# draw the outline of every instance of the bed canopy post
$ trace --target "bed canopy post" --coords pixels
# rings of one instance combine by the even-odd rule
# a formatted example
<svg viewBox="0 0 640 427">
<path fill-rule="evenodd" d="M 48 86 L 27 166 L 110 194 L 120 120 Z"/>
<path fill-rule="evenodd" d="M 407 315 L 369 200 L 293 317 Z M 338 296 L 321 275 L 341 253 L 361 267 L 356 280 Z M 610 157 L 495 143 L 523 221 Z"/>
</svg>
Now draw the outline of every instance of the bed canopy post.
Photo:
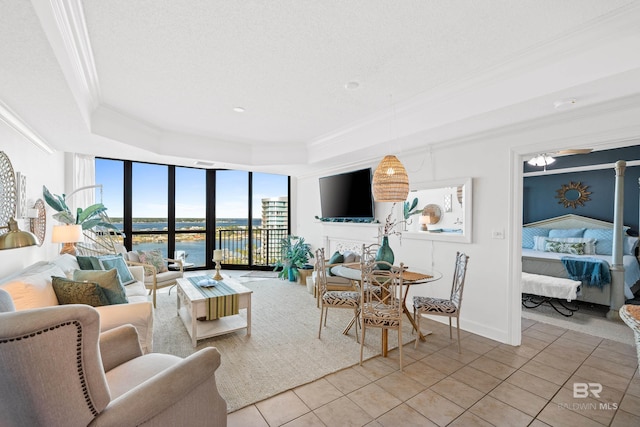
<svg viewBox="0 0 640 427">
<path fill-rule="evenodd" d="M 611 273 L 612 278 L 611 283 L 611 294 L 610 309 L 606 316 L 611 319 L 619 319 L 619 310 L 625 302 L 624 289 L 624 275 L 622 239 L 623 225 L 624 195 L 624 174 L 626 165 L 626 161 L 618 160 L 615 165 L 616 176 L 615 180 L 615 184 L 613 240 L 613 245 Z"/>
</svg>

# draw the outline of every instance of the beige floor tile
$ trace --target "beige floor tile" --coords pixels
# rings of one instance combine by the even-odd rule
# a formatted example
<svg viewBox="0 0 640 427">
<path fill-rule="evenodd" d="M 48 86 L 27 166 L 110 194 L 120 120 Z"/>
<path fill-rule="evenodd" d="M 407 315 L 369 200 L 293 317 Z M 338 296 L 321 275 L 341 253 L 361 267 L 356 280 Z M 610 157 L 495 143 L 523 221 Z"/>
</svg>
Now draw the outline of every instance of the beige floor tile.
<svg viewBox="0 0 640 427">
<path fill-rule="evenodd" d="M 466 409 L 470 407 L 483 397 L 484 393 L 466 384 L 451 377 L 447 377 L 430 388 L 432 390 L 458 405 Z"/>
<path fill-rule="evenodd" d="M 562 370 L 566 372 L 574 372 L 580 365 L 584 359 L 580 358 L 576 359 L 572 357 L 562 356 L 552 353 L 549 350 L 545 349 L 533 358 L 532 360 L 554 368 Z"/>
<path fill-rule="evenodd" d="M 331 401 L 343 396 L 343 393 L 334 386 L 325 378 L 320 379 L 296 388 L 292 391 L 311 409 L 315 409 Z"/>
<path fill-rule="evenodd" d="M 521 329 L 522 331 L 536 324 L 537 322 L 533 320 L 524 318 L 522 318 L 521 323 Z"/>
<path fill-rule="evenodd" d="M 425 345 L 419 345 L 415 349 L 413 343 L 403 345 L 403 350 L 407 356 L 416 361 L 420 360 L 438 350 L 437 349 L 429 347 Z"/>
<path fill-rule="evenodd" d="M 563 407 L 554 402 L 549 402 L 538 416 L 537 419 L 553 427 L 602 427 L 602 424 Z"/>
<path fill-rule="evenodd" d="M 569 340 L 561 338 L 550 344 L 543 350 L 561 356 L 565 356 L 569 353 L 572 357 L 572 359 L 583 361 L 592 354 L 596 347 L 591 345 Z"/>
<path fill-rule="evenodd" d="M 547 424 L 543 422 L 538 419 L 536 419 L 528 426 L 531 427 L 550 427 L 549 424 Z"/>
<path fill-rule="evenodd" d="M 468 364 L 472 367 L 502 380 L 504 380 L 510 376 L 516 369 L 510 366 L 492 359 L 486 356 L 483 356 Z"/>
<path fill-rule="evenodd" d="M 464 364 L 467 364 L 480 357 L 481 355 L 472 351 L 468 349 L 463 348 L 461 352 L 462 353 L 458 353 L 457 345 L 453 346 L 449 346 L 439 351 L 438 350 L 438 354 L 458 361 Z"/>
<path fill-rule="evenodd" d="M 353 368 L 348 368 L 329 375 L 325 378 L 345 395 L 359 388 L 363 387 L 371 382 L 368 378 Z"/>
<path fill-rule="evenodd" d="M 526 330 L 522 333 L 523 339 L 526 337 L 532 338 L 539 341 L 546 343 L 547 345 L 554 341 L 558 338 L 557 336 L 545 333 L 535 329 L 533 327 Z"/>
<path fill-rule="evenodd" d="M 227 427 L 246 427 L 250 426 L 255 427 L 269 427 L 268 423 L 263 417 L 255 405 L 251 405 L 229 414 L 227 415 Z"/>
<path fill-rule="evenodd" d="M 504 382 L 490 392 L 489 395 L 521 411 L 530 416 L 535 417 L 544 407 L 549 401 L 526 390 L 506 382 Z"/>
<path fill-rule="evenodd" d="M 413 379 L 426 387 L 429 387 L 446 377 L 446 374 L 428 365 L 422 361 L 418 361 L 414 363 L 409 365 L 404 369 L 404 373 L 409 376 Z"/>
<path fill-rule="evenodd" d="M 593 348 L 597 347 L 603 340 L 602 338 L 592 335 L 586 334 L 581 332 L 569 330 L 562 335 L 561 338 L 586 344 L 593 346 Z"/>
<path fill-rule="evenodd" d="M 611 423 L 609 427 L 623 427 L 640 426 L 640 417 L 629 413 L 622 410 L 618 410 Z"/>
<path fill-rule="evenodd" d="M 404 402 L 394 396 L 375 383 L 371 383 L 365 387 L 359 389 L 347 395 L 348 397 L 372 417 L 376 418 L 396 407 Z"/>
<path fill-rule="evenodd" d="M 421 393 L 408 400 L 406 404 L 439 426 L 445 426 L 463 413 L 465 409 L 459 406 L 437 393 L 431 390 L 426 390 Z"/>
<path fill-rule="evenodd" d="M 512 353 L 516 355 L 530 360 L 532 358 L 540 352 L 542 349 L 534 347 L 524 344 L 519 345 L 521 346 L 514 346 L 507 344 L 502 344 L 497 348 L 503 351 Z"/>
<path fill-rule="evenodd" d="M 325 425 L 318 417 L 315 413 L 311 412 L 306 414 L 287 423 L 282 426 L 286 427 L 325 427 Z M 254 427 L 251 425 L 246 425 L 246 427 Z"/>
<path fill-rule="evenodd" d="M 518 369 L 530 360 L 529 358 L 519 356 L 511 352 L 507 351 L 500 347 L 497 347 L 486 353 L 484 356 L 492 359 L 507 365 L 513 368 Z"/>
<path fill-rule="evenodd" d="M 540 351 L 547 347 L 549 345 L 549 341 L 540 339 L 527 335 L 523 334 L 521 338 L 521 345 L 529 347 L 536 349 Z M 551 337 L 553 342 L 553 336 L 544 335 L 546 337 Z"/>
<path fill-rule="evenodd" d="M 614 404 L 619 405 L 624 395 L 624 392 L 609 386 L 603 385 L 602 389 L 597 393 L 599 397 L 591 395 L 595 400 L 602 402 Z M 570 390 L 572 394 L 574 390 L 574 385 L 577 383 L 584 383 L 588 384 L 592 380 L 576 375 L 574 375 L 565 383 L 563 387 Z"/>
<path fill-rule="evenodd" d="M 626 378 L 632 378 L 636 370 L 636 366 L 632 367 L 626 366 L 624 364 L 615 362 L 610 360 L 594 356 L 590 356 L 583 362 L 583 366 L 589 366 L 601 370 Z"/>
<path fill-rule="evenodd" d="M 409 399 L 427 388 L 427 387 L 411 378 L 411 376 L 403 372 L 397 372 L 393 373 L 374 382 L 390 393 L 403 401 Z"/>
<path fill-rule="evenodd" d="M 563 385 L 566 381 L 572 374 L 572 372 L 566 372 L 536 361 L 535 360 L 531 360 L 520 369 L 520 370 L 539 377 L 546 380 L 558 385 Z"/>
<path fill-rule="evenodd" d="M 349 425 L 356 426 L 362 426 L 372 421 L 373 418 L 346 396 L 333 401 L 315 410 L 314 412 L 323 423 L 328 426 L 345 426 Z"/>
<path fill-rule="evenodd" d="M 362 365 L 354 365 L 353 369 L 367 378 L 372 381 L 379 379 L 396 371 L 397 367 L 395 368 L 390 366 L 383 361 L 381 356 L 378 356 L 371 359 L 364 361 Z"/>
<path fill-rule="evenodd" d="M 387 357 L 381 357 L 381 360 L 392 368 L 395 369 L 400 369 L 399 352 L 397 348 L 388 352 Z M 405 344 L 403 347 L 403 367 L 416 361 L 417 360 L 413 358 L 404 351 L 407 348 L 411 346 Z"/>
<path fill-rule="evenodd" d="M 529 329 L 534 330 L 542 332 L 546 334 L 555 336 L 559 337 L 567 332 L 567 329 L 546 323 L 538 322 Z"/>
<path fill-rule="evenodd" d="M 469 411 L 492 424 L 496 426 L 507 426 L 511 427 L 522 426 L 527 426 L 534 418 L 490 396 L 485 396 L 485 397 L 472 406 Z"/>
<path fill-rule="evenodd" d="M 577 369 L 574 375 L 580 378 L 585 378 L 589 380 L 588 382 L 593 382 L 602 384 L 603 387 L 611 387 L 624 392 L 627 388 L 630 382 L 629 378 L 621 377 L 617 375 L 588 366 L 583 365 Z"/>
<path fill-rule="evenodd" d="M 467 365 L 450 376 L 482 392 L 487 393 L 501 383 L 499 379 Z"/>
<path fill-rule="evenodd" d="M 640 417 L 640 397 L 628 394 L 624 396 L 620 405 L 620 409 L 624 411 L 634 415 Z"/>
<path fill-rule="evenodd" d="M 275 396 L 257 403 L 255 405 L 270 426 L 278 426 L 297 418 L 311 411 L 293 391 L 288 391 Z"/>
<path fill-rule="evenodd" d="M 393 409 L 376 420 L 383 426 L 388 427 L 396 427 L 400 426 L 407 427 L 436 427 L 437 425 L 406 404 L 402 404 Z"/>
<path fill-rule="evenodd" d="M 599 346 L 591 355 L 597 357 L 628 367 L 633 368 L 637 368 L 638 364 L 637 354 L 632 354 L 620 353 L 613 350 L 605 347 Z M 619 345 L 617 348 L 620 349 Z"/>
<path fill-rule="evenodd" d="M 492 427 L 493 425 L 470 412 L 466 411 L 447 426 L 448 427 Z"/>
<path fill-rule="evenodd" d="M 420 361 L 448 375 L 452 374 L 454 372 L 463 367 L 465 364 L 453 359 L 446 357 L 446 355 L 443 355 L 438 352 L 428 356 Z"/>
<path fill-rule="evenodd" d="M 612 351 L 629 356 L 637 355 L 636 347 L 631 344 L 627 344 L 607 339 L 604 339 L 599 346 L 599 349 L 603 349 L 608 351 Z"/>
<path fill-rule="evenodd" d="M 461 345 L 462 351 L 469 350 L 478 354 L 483 354 L 491 350 L 501 344 L 491 340 L 476 336 L 472 336 L 461 340 Z"/>
<path fill-rule="evenodd" d="M 634 375 L 634 377 L 631 381 L 626 392 L 629 394 L 639 397 L 640 397 L 640 377 Z M 637 372 L 636 370 L 636 375 L 637 375 L 638 370 Z"/>
<path fill-rule="evenodd" d="M 555 393 L 559 390 L 561 386 L 520 370 L 510 376 L 506 381 L 506 383 L 512 384 L 528 391 L 547 400 L 551 399 Z"/>
<path fill-rule="evenodd" d="M 609 424 L 615 414 L 615 408 L 590 397 L 581 398 L 581 397 L 576 398 L 572 389 L 566 388 L 562 388 L 554 397 L 551 402 L 560 406 L 564 409 L 566 409 L 605 425 Z"/>
</svg>

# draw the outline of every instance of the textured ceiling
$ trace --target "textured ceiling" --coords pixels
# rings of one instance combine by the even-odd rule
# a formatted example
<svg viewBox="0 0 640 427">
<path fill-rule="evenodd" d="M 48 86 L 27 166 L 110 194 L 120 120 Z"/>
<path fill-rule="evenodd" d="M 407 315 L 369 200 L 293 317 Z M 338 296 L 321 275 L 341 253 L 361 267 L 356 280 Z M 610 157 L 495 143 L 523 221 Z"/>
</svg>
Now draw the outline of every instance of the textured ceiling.
<svg viewBox="0 0 640 427">
<path fill-rule="evenodd" d="M 556 96 L 565 90 L 640 69 L 637 64 L 612 61 L 618 68 L 600 65 L 575 74 L 571 82 L 560 77 L 542 81 L 545 65 L 569 66 L 568 57 L 577 62 L 582 51 L 588 56 L 609 28 L 630 13 L 638 15 L 637 3 L 630 0 L 521 0 L 514 2 L 493 0 L 389 1 L 308 1 L 292 0 L 248 1 L 102 0 L 33 2 L 0 0 L 0 54 L 2 58 L 0 99 L 56 149 L 103 155 L 117 147 L 128 157 L 153 161 L 169 155 L 183 162 L 197 159 L 256 168 L 267 165 L 309 165 L 331 160 L 326 148 L 340 146 L 335 155 L 354 153 L 382 144 L 404 132 L 415 137 L 414 145 L 429 132 L 482 115 L 496 114 L 484 123 L 501 126 L 546 115 L 535 102 L 543 95 Z M 508 107 L 532 104 L 518 116 L 507 117 Z M 638 31 L 622 29 L 617 37 L 632 37 L 631 46 L 638 41 Z M 590 93 L 592 103 L 610 101 L 612 94 Z M 494 93 L 499 84 L 504 86 L 494 99 L 479 95 L 490 85 Z M 531 82 L 510 90 L 506 76 L 514 82 L 527 76 Z M 346 82 L 359 82 L 356 90 L 345 90 Z M 465 94 L 464 104 L 448 102 Z M 245 113 L 236 113 L 233 107 L 244 107 Z M 466 132 L 484 130 L 471 125 Z M 379 136 L 367 140 L 367 133 Z"/>
</svg>

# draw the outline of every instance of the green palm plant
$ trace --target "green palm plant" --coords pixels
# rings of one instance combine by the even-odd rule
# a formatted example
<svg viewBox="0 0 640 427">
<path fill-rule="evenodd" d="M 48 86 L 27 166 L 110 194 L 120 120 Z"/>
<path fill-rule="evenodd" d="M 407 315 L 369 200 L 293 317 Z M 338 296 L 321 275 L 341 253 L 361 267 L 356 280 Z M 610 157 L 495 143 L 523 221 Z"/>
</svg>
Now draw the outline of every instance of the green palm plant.
<svg viewBox="0 0 640 427">
<path fill-rule="evenodd" d="M 289 235 L 281 240 L 281 259 L 276 262 L 274 271 L 281 269 L 278 274 L 278 277 L 283 279 L 287 276 L 290 281 L 295 281 L 298 276 L 298 269 L 303 268 L 310 258 L 314 257 L 311 249 L 311 245 L 305 242 L 303 237 Z"/>
<path fill-rule="evenodd" d="M 47 204 L 58 212 L 51 217 L 64 224 L 70 224 L 81 225 L 83 230 L 90 230 L 96 227 L 100 227 L 114 231 L 120 234 L 120 230 L 111 223 L 106 215 L 107 208 L 101 203 L 94 204 L 84 209 L 78 208 L 75 216 L 73 215 L 66 202 L 66 194 L 58 195 L 53 194 L 43 185 L 43 195 Z"/>
</svg>

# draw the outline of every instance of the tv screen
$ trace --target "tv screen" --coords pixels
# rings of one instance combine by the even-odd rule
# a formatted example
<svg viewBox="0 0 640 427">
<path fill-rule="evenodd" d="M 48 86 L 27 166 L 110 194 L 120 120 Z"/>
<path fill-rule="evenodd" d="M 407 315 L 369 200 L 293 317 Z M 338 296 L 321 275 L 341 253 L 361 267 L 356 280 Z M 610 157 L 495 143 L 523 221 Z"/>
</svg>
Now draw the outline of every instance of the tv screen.
<svg viewBox="0 0 640 427">
<path fill-rule="evenodd" d="M 357 219 L 361 220 L 374 218 L 374 205 L 371 184 L 372 177 L 371 168 L 330 176 L 319 178 L 322 217 L 332 219 Z"/>
</svg>

